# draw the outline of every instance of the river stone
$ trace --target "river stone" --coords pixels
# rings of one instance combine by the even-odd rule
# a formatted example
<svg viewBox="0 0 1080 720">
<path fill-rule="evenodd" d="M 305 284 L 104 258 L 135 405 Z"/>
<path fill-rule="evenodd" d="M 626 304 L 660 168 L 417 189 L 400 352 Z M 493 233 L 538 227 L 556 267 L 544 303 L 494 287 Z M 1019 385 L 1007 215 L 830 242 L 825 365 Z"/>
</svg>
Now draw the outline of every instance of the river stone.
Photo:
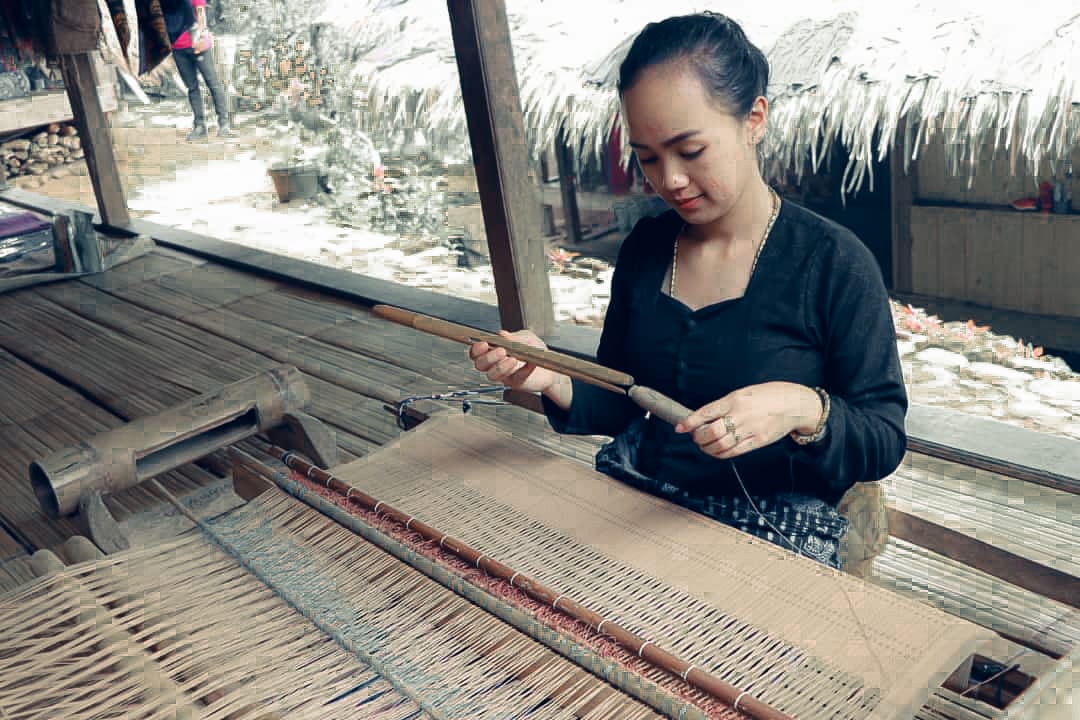
<svg viewBox="0 0 1080 720">
<path fill-rule="evenodd" d="M 916 347 L 914 343 L 906 340 L 897 340 L 897 346 L 898 352 L 901 357 L 905 357 L 912 354 L 916 351 Z"/>
<path fill-rule="evenodd" d="M 919 352 L 915 355 L 915 359 L 939 367 L 956 369 L 966 367 L 970 364 L 967 358 L 960 354 L 935 347 L 930 347 Z"/>
<path fill-rule="evenodd" d="M 939 387 L 953 384 L 956 380 L 956 376 L 951 370 L 933 365 L 922 365 L 920 366 L 914 366 L 912 370 L 912 383 L 926 387 Z"/>
<path fill-rule="evenodd" d="M 1073 403 L 1080 403 L 1080 383 L 1046 378 L 1032 380 L 1028 387 L 1029 390 L 1045 398 Z"/>
<path fill-rule="evenodd" d="M 1046 372 L 1051 372 L 1055 367 L 1044 360 L 1036 358 L 1030 358 L 1019 355 L 1015 355 L 1007 359 L 1008 364 L 1015 368 L 1035 372 L 1039 371 Z"/>
<path fill-rule="evenodd" d="M 1008 384 L 1025 384 L 1033 378 L 1028 373 L 1001 365 L 987 362 L 973 362 L 964 369 L 964 373 L 984 381 L 999 385 Z"/>
</svg>

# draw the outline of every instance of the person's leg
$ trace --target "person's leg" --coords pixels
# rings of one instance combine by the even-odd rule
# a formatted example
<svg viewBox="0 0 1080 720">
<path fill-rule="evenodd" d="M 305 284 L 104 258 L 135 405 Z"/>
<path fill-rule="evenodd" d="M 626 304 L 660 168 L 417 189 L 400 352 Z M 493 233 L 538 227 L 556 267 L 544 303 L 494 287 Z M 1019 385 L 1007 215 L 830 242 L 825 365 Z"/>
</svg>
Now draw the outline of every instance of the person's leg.
<svg viewBox="0 0 1080 720">
<path fill-rule="evenodd" d="M 228 99 L 223 85 L 218 75 L 216 61 L 213 48 L 210 48 L 198 55 L 197 67 L 210 91 L 213 101 L 218 120 L 218 135 L 222 137 L 235 137 L 229 119 Z"/>
<path fill-rule="evenodd" d="M 205 114 L 198 82 L 198 74 L 196 68 L 196 57 L 190 49 L 173 50 L 173 57 L 182 80 L 188 92 L 188 99 L 194 116 L 193 129 L 186 139 L 191 140 L 199 139 L 206 136 Z"/>
</svg>

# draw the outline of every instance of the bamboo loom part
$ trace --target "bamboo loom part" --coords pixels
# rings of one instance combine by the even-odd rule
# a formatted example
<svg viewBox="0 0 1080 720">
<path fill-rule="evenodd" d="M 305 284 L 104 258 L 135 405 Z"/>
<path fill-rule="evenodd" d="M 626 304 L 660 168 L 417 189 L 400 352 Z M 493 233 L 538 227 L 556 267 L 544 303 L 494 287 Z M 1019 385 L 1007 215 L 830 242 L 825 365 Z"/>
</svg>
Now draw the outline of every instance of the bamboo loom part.
<svg viewBox="0 0 1080 720">
<path fill-rule="evenodd" d="M 80 500 L 92 491 L 111 492 L 131 487 L 146 479 L 171 470 L 224 447 L 280 425 L 288 414 L 300 413 L 309 403 L 310 394 L 298 369 L 291 366 L 280 366 L 191 399 L 153 416 L 144 417 L 62 449 L 30 464 L 30 481 L 41 506 L 51 518 L 72 514 L 78 509 Z"/>
<path fill-rule="evenodd" d="M 534 599 L 547 604 L 571 618 L 613 638 L 620 646 L 727 704 L 759 720 L 794 720 L 794 718 L 771 707 L 745 692 L 679 658 L 651 641 L 628 630 L 619 623 L 589 610 L 579 603 L 514 570 L 495 559 L 485 556 L 459 540 L 452 538 L 410 515 L 369 495 L 289 452 L 272 446 L 269 452 L 291 469 L 333 491 L 355 500 L 365 508 L 394 520 L 492 576 L 505 580 Z"/>
<path fill-rule="evenodd" d="M 632 376 L 600 365 L 548 349 L 538 348 L 495 334 L 395 307 L 384 305 L 376 305 L 371 309 L 374 314 L 401 325 L 468 345 L 482 341 L 492 346 L 504 348 L 510 355 L 536 365 L 629 397 L 642 408 L 673 425 L 677 424 L 691 414 L 692 410 L 652 389 L 637 385 Z"/>
</svg>

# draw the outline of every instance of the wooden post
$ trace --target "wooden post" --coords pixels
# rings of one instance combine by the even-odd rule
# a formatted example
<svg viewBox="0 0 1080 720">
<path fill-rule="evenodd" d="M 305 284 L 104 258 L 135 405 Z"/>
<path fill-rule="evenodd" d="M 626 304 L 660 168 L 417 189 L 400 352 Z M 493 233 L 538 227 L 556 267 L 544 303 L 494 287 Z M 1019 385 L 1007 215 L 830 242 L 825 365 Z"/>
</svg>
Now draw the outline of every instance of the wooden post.
<svg viewBox="0 0 1080 720">
<path fill-rule="evenodd" d="M 554 213 L 552 206 L 543 201 L 545 187 L 549 179 L 549 165 L 546 150 L 540 153 L 540 167 L 541 171 L 539 184 L 542 201 L 542 210 L 543 216 L 542 221 L 544 237 L 556 234 L 555 226 Z"/>
<path fill-rule="evenodd" d="M 88 53 L 60 56 L 62 74 L 75 122 L 84 152 L 89 174 L 95 193 L 100 217 L 104 225 L 116 228 L 128 227 L 130 220 L 124 192 L 119 175 L 111 133 L 98 94 L 92 58 Z"/>
<path fill-rule="evenodd" d="M 528 328 L 542 336 L 553 333 L 555 325 L 541 224 L 540 199 L 530 176 L 522 110 L 504 0 L 448 0 L 448 8 L 468 127 L 495 283 L 502 328 L 513 331 Z"/>
<path fill-rule="evenodd" d="M 564 222 L 564 228 L 569 242 L 577 244 L 582 240 L 582 233 L 580 215 L 577 203 L 575 176 L 570 150 L 567 144 L 564 131 L 560 128 L 557 136 L 556 147 L 556 155 L 562 199 Z"/>
<path fill-rule="evenodd" d="M 892 236 L 891 241 L 892 263 L 892 283 L 894 291 L 908 293 L 913 291 L 913 276 L 911 210 L 915 196 L 916 165 L 914 159 L 910 163 L 908 172 L 904 171 L 905 160 L 904 156 L 905 148 L 906 120 L 901 120 L 896 131 L 893 149 L 890 153 L 890 188 L 892 212 Z"/>
</svg>

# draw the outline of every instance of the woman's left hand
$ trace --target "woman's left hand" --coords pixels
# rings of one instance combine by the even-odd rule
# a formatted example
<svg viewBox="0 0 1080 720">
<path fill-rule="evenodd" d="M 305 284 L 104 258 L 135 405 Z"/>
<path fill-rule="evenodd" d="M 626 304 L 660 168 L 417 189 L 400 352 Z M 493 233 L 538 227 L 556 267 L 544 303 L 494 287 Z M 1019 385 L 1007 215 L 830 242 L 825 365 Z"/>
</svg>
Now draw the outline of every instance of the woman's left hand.
<svg viewBox="0 0 1080 720">
<path fill-rule="evenodd" d="M 698 409 L 676 426 L 676 432 L 692 432 L 694 440 L 704 453 L 720 459 L 731 458 L 773 443 L 796 430 L 809 434 L 816 426 L 823 410 L 819 396 L 813 389 L 795 383 L 775 381 L 741 388 Z"/>
</svg>

